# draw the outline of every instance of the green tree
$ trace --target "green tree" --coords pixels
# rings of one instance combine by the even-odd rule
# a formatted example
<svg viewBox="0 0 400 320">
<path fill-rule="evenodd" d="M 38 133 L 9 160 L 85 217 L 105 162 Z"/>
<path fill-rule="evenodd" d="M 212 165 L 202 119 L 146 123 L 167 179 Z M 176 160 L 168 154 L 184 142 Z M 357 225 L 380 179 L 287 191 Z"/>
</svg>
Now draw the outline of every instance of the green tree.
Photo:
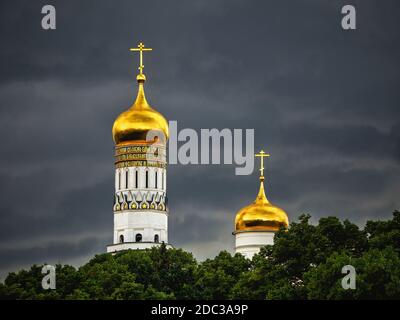
<svg viewBox="0 0 400 320">
<path fill-rule="evenodd" d="M 195 286 L 196 292 L 196 298 L 203 299 L 227 299 L 231 298 L 231 291 L 240 277 L 249 270 L 250 265 L 250 261 L 243 256 L 239 254 L 233 256 L 229 253 L 225 251 L 221 251 L 214 259 L 208 259 L 201 263 L 196 274 L 196 282 Z"/>
<path fill-rule="evenodd" d="M 336 217 L 321 218 L 316 226 L 309 223 L 310 215 L 301 215 L 298 222 L 292 222 L 288 230 L 281 230 L 276 233 L 274 246 L 266 246 L 250 260 L 239 254 L 233 256 L 224 250 L 214 258 L 198 263 L 191 254 L 180 249 L 166 249 L 165 245 L 145 250 L 129 250 L 113 254 L 99 254 L 78 269 L 67 265 L 56 265 L 56 290 L 44 290 L 41 284 L 43 276 L 41 265 L 33 265 L 30 269 L 10 273 L 0 285 L 0 299 L 210 299 L 400 299 L 400 211 L 394 211 L 392 219 L 385 221 L 368 221 L 363 231 L 347 220 L 342 222 Z M 341 281 L 345 275 L 341 273 L 342 267 L 349 264 L 356 268 L 356 290 L 344 290 L 341 285 Z"/>
<path fill-rule="evenodd" d="M 310 299 L 400 299 L 400 259 L 396 251 L 391 247 L 387 247 L 383 250 L 371 249 L 366 252 L 360 257 L 352 257 L 347 252 L 334 253 L 328 258 L 326 262 L 312 269 L 304 275 L 307 291 L 307 297 Z M 356 271 L 356 289 L 344 289 L 341 284 L 342 280 L 345 275 L 341 273 L 342 267 L 346 265 L 352 265 Z"/>
<path fill-rule="evenodd" d="M 372 248 L 382 249 L 388 246 L 392 247 L 400 254 L 400 211 L 396 210 L 393 214 L 393 219 L 386 221 L 368 221 L 366 224 L 365 231 L 369 238 L 369 246 Z"/>
</svg>

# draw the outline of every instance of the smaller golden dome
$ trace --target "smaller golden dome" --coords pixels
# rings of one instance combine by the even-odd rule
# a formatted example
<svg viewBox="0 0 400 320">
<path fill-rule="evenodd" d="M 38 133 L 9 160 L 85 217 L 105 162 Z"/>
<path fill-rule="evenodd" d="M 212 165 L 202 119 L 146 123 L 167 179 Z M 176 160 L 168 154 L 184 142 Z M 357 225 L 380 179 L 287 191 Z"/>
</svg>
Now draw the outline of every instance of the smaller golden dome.
<svg viewBox="0 0 400 320">
<path fill-rule="evenodd" d="M 112 132 L 114 141 L 116 145 L 120 145 L 134 141 L 146 141 L 146 137 L 149 131 L 161 131 L 167 140 L 169 137 L 168 121 L 157 111 L 152 108 L 147 102 L 144 91 L 144 86 L 145 78 L 144 74 L 139 74 L 137 78 L 138 84 L 138 90 L 137 97 L 133 105 L 129 109 L 118 116 L 113 125 Z"/>
<path fill-rule="evenodd" d="M 269 202 L 265 194 L 264 185 L 264 179 L 262 175 L 260 178 L 260 188 L 257 197 L 253 203 L 241 209 L 237 214 L 235 220 L 235 232 L 246 231 L 272 231 L 274 232 L 279 230 L 281 226 L 287 228 L 289 224 L 288 217 L 285 211 L 280 208 L 275 206 Z"/>
</svg>

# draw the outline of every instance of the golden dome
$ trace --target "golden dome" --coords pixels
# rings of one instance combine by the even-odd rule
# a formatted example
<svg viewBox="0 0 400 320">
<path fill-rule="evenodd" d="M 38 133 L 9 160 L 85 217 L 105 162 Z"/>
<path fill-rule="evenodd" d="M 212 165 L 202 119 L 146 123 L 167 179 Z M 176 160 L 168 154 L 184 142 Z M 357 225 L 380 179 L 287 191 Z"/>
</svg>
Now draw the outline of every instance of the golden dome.
<svg viewBox="0 0 400 320">
<path fill-rule="evenodd" d="M 113 125 L 112 132 L 114 141 L 116 145 L 120 145 L 126 143 L 134 141 L 146 141 L 146 136 L 149 131 L 154 130 L 162 132 L 167 140 L 169 136 L 169 132 L 168 123 L 162 114 L 152 108 L 147 102 L 144 91 L 144 86 L 145 78 L 144 74 L 140 74 L 137 76 L 138 86 L 138 90 L 137 97 L 133 105 L 129 109 L 118 116 Z"/>
<path fill-rule="evenodd" d="M 285 211 L 280 208 L 275 206 L 269 202 L 265 194 L 264 187 L 264 177 L 260 176 L 260 188 L 257 197 L 253 203 L 241 209 L 237 214 L 235 220 L 235 232 L 246 231 L 278 231 L 282 225 L 287 228 L 289 224 L 288 217 Z"/>
</svg>

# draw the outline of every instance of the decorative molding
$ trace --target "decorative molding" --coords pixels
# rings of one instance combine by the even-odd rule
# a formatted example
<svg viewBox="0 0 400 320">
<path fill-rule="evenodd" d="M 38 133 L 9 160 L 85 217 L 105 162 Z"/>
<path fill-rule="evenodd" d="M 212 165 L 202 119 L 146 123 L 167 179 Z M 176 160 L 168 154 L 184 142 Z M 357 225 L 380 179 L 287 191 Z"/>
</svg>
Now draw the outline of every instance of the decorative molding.
<svg viewBox="0 0 400 320">
<path fill-rule="evenodd" d="M 118 168 L 135 167 L 156 167 L 165 169 L 167 165 L 166 164 L 166 163 L 150 161 L 144 161 L 146 160 L 142 161 L 126 161 L 115 163 L 117 170 Z"/>
<path fill-rule="evenodd" d="M 143 191 L 134 191 L 128 190 L 126 191 L 119 191 L 115 193 L 114 200 L 114 204 L 113 209 L 115 213 L 118 212 L 128 210 L 146 210 L 166 212 L 169 210 L 167 206 L 168 200 L 165 192 Z"/>
</svg>

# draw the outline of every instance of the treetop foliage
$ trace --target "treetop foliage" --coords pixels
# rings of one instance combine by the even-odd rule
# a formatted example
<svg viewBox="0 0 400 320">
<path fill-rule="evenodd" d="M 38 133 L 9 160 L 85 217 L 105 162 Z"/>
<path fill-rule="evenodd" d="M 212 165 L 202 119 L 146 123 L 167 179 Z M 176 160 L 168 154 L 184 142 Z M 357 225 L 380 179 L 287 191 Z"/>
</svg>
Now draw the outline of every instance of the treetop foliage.
<svg viewBox="0 0 400 320">
<path fill-rule="evenodd" d="M 56 265 L 56 290 L 44 290 L 41 285 L 42 277 L 42 266 L 34 265 L 28 270 L 10 273 L 0 287 L 0 299 L 203 299 L 400 299 L 400 211 L 394 211 L 392 220 L 384 221 L 368 221 L 363 230 L 348 220 L 341 221 L 335 217 L 320 218 L 318 225 L 310 225 L 310 215 L 301 215 L 297 222 L 291 222 L 289 230 L 281 230 L 276 233 L 274 246 L 265 246 L 251 261 L 239 254 L 232 255 L 226 251 L 222 251 L 214 258 L 199 262 L 191 254 L 180 249 L 168 249 L 163 245 L 146 250 L 130 250 L 113 254 L 99 254 L 78 269 L 68 265 Z M 356 271 L 356 289 L 343 289 L 341 282 L 344 276 L 341 268 L 346 265 L 353 265 Z"/>
</svg>

